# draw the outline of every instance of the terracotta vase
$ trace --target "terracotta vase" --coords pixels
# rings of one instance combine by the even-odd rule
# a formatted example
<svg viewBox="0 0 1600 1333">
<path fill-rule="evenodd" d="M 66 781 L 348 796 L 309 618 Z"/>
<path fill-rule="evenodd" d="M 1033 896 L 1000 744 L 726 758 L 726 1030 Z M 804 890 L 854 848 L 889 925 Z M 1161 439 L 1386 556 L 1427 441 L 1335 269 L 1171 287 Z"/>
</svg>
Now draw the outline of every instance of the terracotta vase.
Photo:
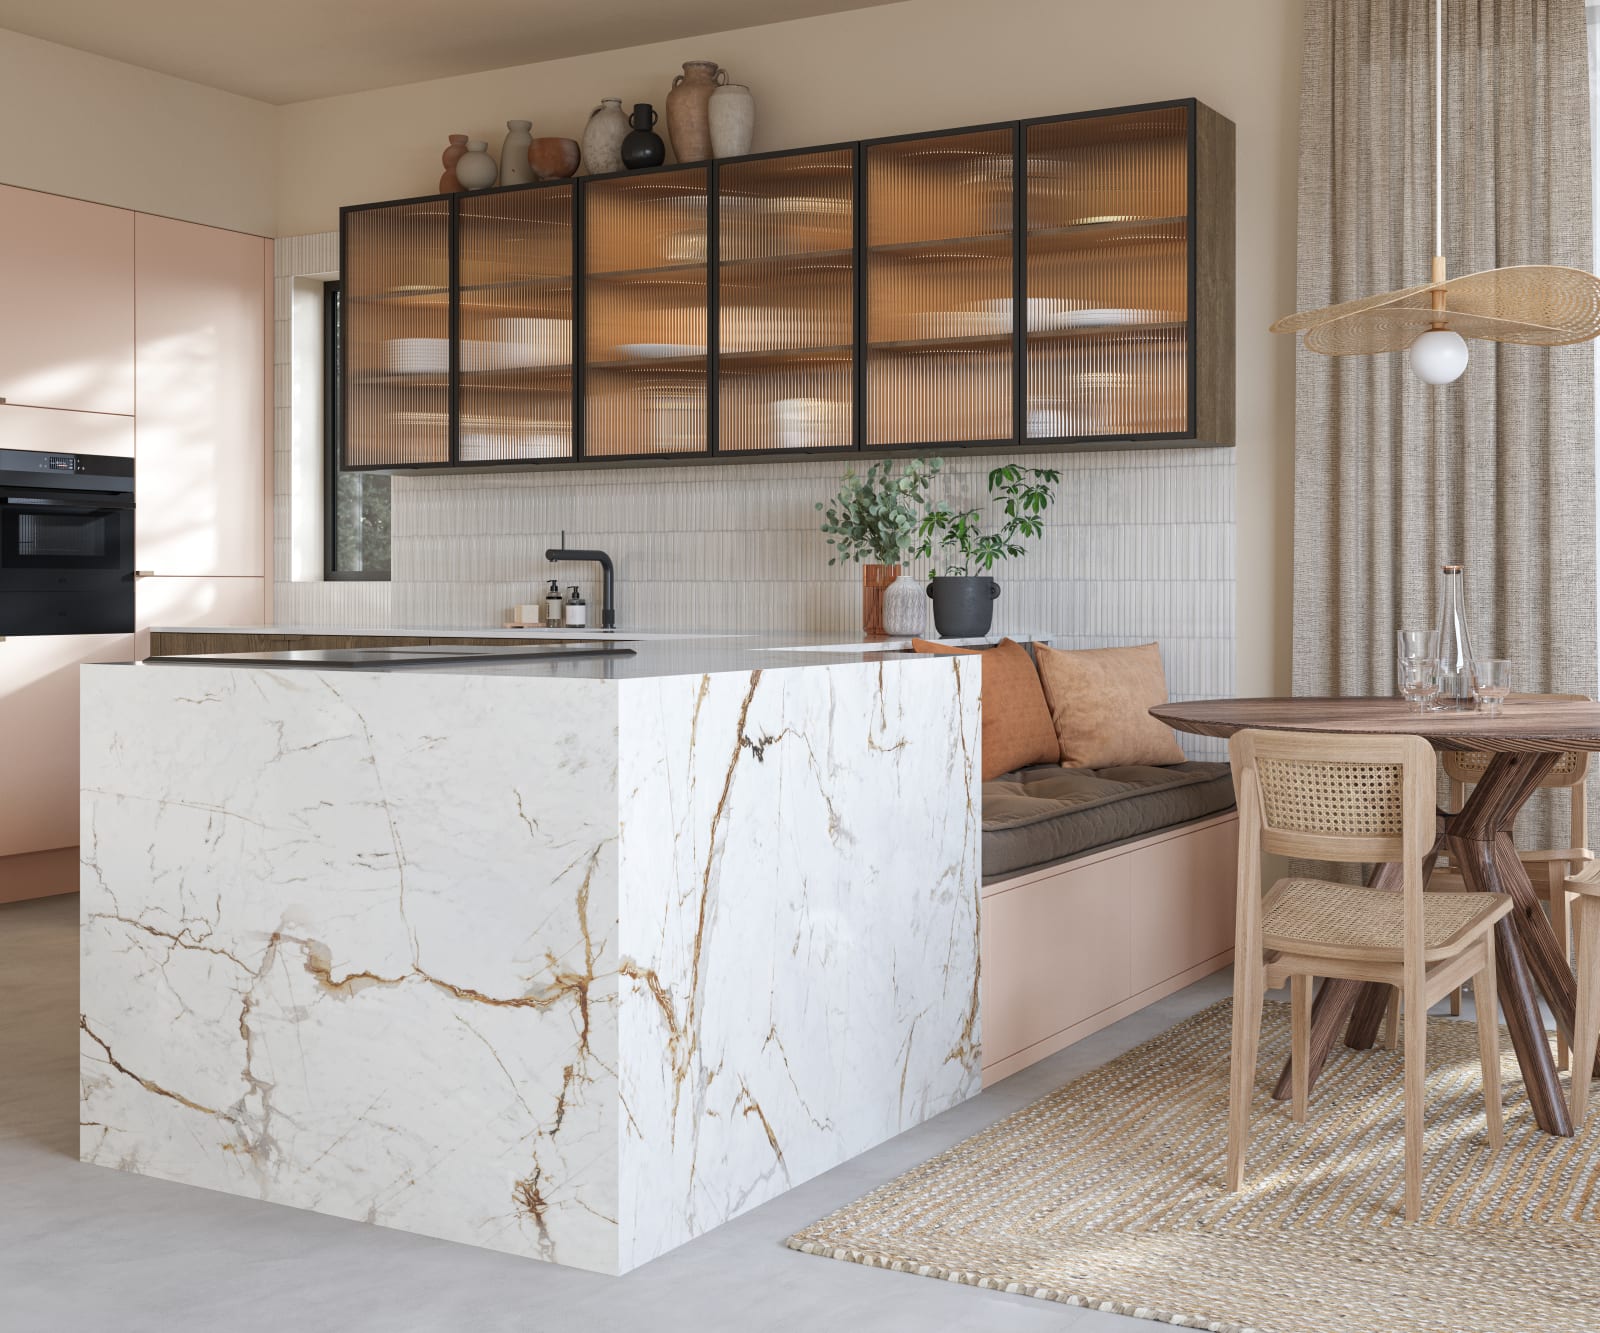
<svg viewBox="0 0 1600 1333">
<path fill-rule="evenodd" d="M 463 189 L 469 191 L 493 187 L 498 179 L 498 169 L 494 159 L 487 151 L 487 142 L 473 140 L 468 143 L 467 150 L 456 163 L 456 175 Z"/>
<path fill-rule="evenodd" d="M 709 101 L 708 111 L 711 146 L 714 156 L 718 158 L 741 156 L 751 151 L 755 116 L 754 100 L 748 86 L 729 83 L 715 89 Z"/>
<path fill-rule="evenodd" d="M 886 590 L 901 574 L 901 565 L 864 564 L 862 568 L 863 586 L 862 600 L 863 612 L 863 631 L 869 637 L 881 637 L 885 636 L 884 615 L 884 599 Z"/>
<path fill-rule="evenodd" d="M 714 61 L 690 61 L 683 64 L 683 73 L 675 77 L 666 99 L 666 115 L 669 139 L 677 162 L 694 162 L 709 159 L 712 151 L 709 123 L 709 101 L 726 76 Z"/>
<path fill-rule="evenodd" d="M 532 141 L 525 153 L 534 176 L 541 180 L 559 179 L 573 176 L 577 170 L 582 156 L 578 142 L 567 138 L 537 138 Z"/>
<path fill-rule="evenodd" d="M 506 122 L 508 132 L 504 141 L 500 161 L 500 185 L 507 185 L 531 183 L 536 177 L 531 161 L 531 122 L 526 120 L 511 120 Z"/>
<path fill-rule="evenodd" d="M 581 157 L 590 174 L 603 174 L 621 170 L 623 165 L 620 151 L 622 142 L 629 132 L 628 118 L 618 98 L 603 98 L 600 105 L 592 111 L 583 133 Z"/>
<path fill-rule="evenodd" d="M 439 193 L 451 193 L 462 192 L 463 188 L 456 175 L 456 166 L 462 156 L 467 152 L 468 136 L 463 134 L 452 134 L 448 136 L 449 146 L 443 151 L 442 162 L 445 169 L 439 181 Z"/>
</svg>

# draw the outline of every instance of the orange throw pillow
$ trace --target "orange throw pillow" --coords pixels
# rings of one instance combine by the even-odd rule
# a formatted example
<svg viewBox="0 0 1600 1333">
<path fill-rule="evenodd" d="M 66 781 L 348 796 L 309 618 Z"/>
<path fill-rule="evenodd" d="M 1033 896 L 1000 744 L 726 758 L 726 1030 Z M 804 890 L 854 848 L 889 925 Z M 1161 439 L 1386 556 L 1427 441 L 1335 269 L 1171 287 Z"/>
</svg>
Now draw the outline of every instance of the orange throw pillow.
<svg viewBox="0 0 1600 1333">
<path fill-rule="evenodd" d="M 1037 645 L 1038 671 L 1059 744 L 1059 760 L 1064 766 L 1086 768 L 1176 764 L 1187 760 L 1171 728 L 1149 715 L 1148 709 L 1168 701 L 1168 692 L 1158 644 L 1152 643 L 1136 647 L 1065 651 Z"/>
<path fill-rule="evenodd" d="M 915 652 L 939 655 L 979 655 L 983 658 L 981 696 L 982 777 L 984 781 L 1030 765 L 1059 763 L 1059 747 L 1037 671 L 1027 649 L 1007 638 L 990 649 L 969 649 L 918 639 L 912 641 Z"/>
</svg>

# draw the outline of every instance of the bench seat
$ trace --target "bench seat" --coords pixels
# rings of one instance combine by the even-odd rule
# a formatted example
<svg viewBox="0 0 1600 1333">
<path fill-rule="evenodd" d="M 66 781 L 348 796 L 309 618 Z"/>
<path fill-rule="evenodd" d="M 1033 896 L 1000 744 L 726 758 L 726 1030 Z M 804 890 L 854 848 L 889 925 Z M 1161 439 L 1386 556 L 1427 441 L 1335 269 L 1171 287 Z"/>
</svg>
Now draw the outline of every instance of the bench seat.
<svg viewBox="0 0 1600 1333">
<path fill-rule="evenodd" d="M 983 783 L 982 864 L 985 884 L 1225 811 L 1234 806 L 1234 792 L 1228 763 L 1188 762 L 1169 766 L 1072 769 L 1054 765 L 1029 767 Z"/>
</svg>

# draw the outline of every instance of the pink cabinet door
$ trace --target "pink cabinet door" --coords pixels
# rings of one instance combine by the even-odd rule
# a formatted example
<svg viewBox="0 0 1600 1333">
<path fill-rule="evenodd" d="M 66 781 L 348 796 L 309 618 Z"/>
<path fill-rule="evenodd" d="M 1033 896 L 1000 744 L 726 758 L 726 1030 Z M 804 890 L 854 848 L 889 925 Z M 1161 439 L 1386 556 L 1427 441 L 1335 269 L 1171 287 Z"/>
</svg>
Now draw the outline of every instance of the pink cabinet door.
<svg viewBox="0 0 1600 1333">
<path fill-rule="evenodd" d="M 0 449 L 53 453 L 93 454 L 133 459 L 135 448 L 135 423 L 133 417 L 113 414 L 34 408 L 0 404 Z"/>
<path fill-rule="evenodd" d="M 263 238 L 141 214 L 136 219 L 138 414 L 136 444 L 139 512 L 136 541 L 138 569 L 166 577 L 264 577 L 271 268 L 269 243 Z"/>
<path fill-rule="evenodd" d="M 134 354 L 134 219 L 128 211 L 9 186 L 0 188 L 0 395 L 9 404 L 131 415 L 135 409 Z"/>
</svg>

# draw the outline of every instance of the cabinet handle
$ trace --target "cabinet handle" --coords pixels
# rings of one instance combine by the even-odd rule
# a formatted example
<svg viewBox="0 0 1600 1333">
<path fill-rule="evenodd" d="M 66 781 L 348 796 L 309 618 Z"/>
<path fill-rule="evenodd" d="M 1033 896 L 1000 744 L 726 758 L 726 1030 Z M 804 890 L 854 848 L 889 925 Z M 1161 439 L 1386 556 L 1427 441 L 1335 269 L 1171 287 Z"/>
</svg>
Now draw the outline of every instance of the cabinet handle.
<svg viewBox="0 0 1600 1333">
<path fill-rule="evenodd" d="M 135 580 L 155 577 L 155 571 L 142 570 L 135 570 L 134 575 Z"/>
</svg>

